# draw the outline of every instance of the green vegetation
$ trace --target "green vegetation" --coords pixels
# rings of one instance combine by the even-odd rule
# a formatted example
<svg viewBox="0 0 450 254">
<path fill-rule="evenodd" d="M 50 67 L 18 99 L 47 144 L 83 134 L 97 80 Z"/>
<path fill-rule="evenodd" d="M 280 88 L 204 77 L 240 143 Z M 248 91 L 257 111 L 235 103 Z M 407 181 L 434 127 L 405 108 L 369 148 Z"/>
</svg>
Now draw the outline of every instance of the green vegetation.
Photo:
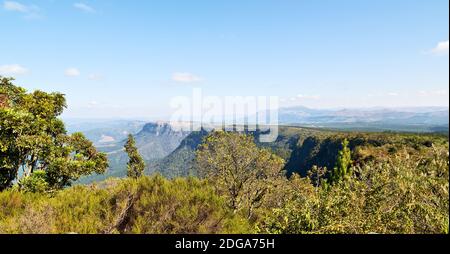
<svg viewBox="0 0 450 254">
<path fill-rule="evenodd" d="M 352 165 L 351 152 L 348 146 L 349 142 L 346 138 L 342 143 L 342 149 L 338 154 L 336 165 L 331 175 L 331 182 L 332 184 L 340 182 L 342 180 L 350 174 L 350 170 Z"/>
<path fill-rule="evenodd" d="M 247 218 L 251 219 L 253 215 L 254 209 L 261 207 L 264 204 L 267 193 L 274 188 L 276 180 L 282 176 L 282 170 L 284 163 L 282 159 L 266 150 L 258 148 L 253 141 L 253 137 L 245 134 L 238 134 L 222 131 L 214 132 L 206 138 L 204 144 L 199 148 L 196 158 L 197 166 L 201 176 L 209 180 L 216 188 L 216 192 L 228 197 L 228 205 L 236 213 L 241 211 L 247 214 Z"/>
<path fill-rule="evenodd" d="M 0 193 L 0 232 L 5 233 L 223 233 L 299 233 L 304 234 L 321 233 L 448 233 L 449 221 L 449 180 L 449 160 L 448 145 L 423 148 L 420 153 L 405 149 L 378 161 L 371 161 L 364 165 L 353 165 L 345 177 L 331 185 L 327 185 L 326 169 L 314 167 L 306 178 L 295 174 L 289 179 L 277 173 L 282 166 L 281 159 L 263 149 L 256 147 L 249 136 L 242 134 L 216 132 L 207 137 L 197 155 L 197 163 L 206 167 L 204 180 L 193 178 L 177 178 L 170 180 L 160 176 L 119 179 L 114 179 L 88 186 L 76 186 L 51 194 L 19 190 L 15 188 Z M 245 152 L 236 154 L 234 149 Z M 241 157 L 232 159 L 237 154 Z M 213 169 L 221 169 L 218 173 Z"/>
<path fill-rule="evenodd" d="M 107 167 L 106 155 L 98 152 L 81 133 L 67 135 L 63 124 L 58 118 L 65 106 L 64 95 L 37 91 L 30 94 L 11 83 L 11 79 L 1 78 L 0 94 L 0 233 L 78 233 L 99 234 L 166 233 L 239 233 L 305 234 L 362 233 L 449 234 L 449 142 L 447 136 L 421 134 L 340 132 L 281 126 L 279 139 L 271 144 L 257 143 L 258 132 L 241 133 L 220 131 L 192 133 L 183 140 L 180 146 L 159 165 L 165 175 L 143 176 L 145 164 L 131 135 L 124 146 L 129 158 L 127 178 L 70 187 L 71 183 L 83 175 L 104 172 Z"/>
<path fill-rule="evenodd" d="M 128 171 L 127 175 L 128 177 L 137 178 L 141 177 L 145 168 L 145 163 L 138 151 L 133 135 L 129 134 L 128 139 L 124 147 L 127 154 L 129 158 L 129 161 L 127 165 Z"/>
<path fill-rule="evenodd" d="M 322 185 L 316 186 L 312 185 L 310 179 L 294 176 L 291 180 L 287 181 L 285 189 L 281 192 L 285 200 L 281 206 L 274 209 L 259 226 L 262 233 L 355 233 L 360 234 L 375 233 L 438 234 L 443 233 L 448 234 L 449 222 L 449 195 L 448 149 L 444 148 L 430 150 L 430 157 L 420 157 L 412 156 L 405 152 L 401 155 L 390 158 L 385 162 L 371 162 L 364 166 L 353 167 L 351 175 L 329 188 Z"/>
<path fill-rule="evenodd" d="M 226 207 L 224 199 L 216 194 L 211 186 L 204 181 L 192 178 L 169 180 L 158 176 L 135 179 L 111 180 L 90 186 L 75 186 L 59 192 L 51 196 L 14 190 L 5 191 L 0 193 L 0 233 L 65 233 L 104 234 L 157 233 L 225 233 L 250 232 L 251 228 L 247 221 Z"/>
<path fill-rule="evenodd" d="M 98 152 L 90 141 L 85 138 L 82 133 L 75 133 L 67 136 L 63 122 L 58 117 L 66 106 L 64 95 L 59 93 L 48 93 L 41 91 L 36 91 L 32 93 L 28 93 L 22 88 L 15 86 L 12 79 L 0 77 L 0 191 L 11 187 L 15 181 L 19 181 L 19 187 L 32 190 L 45 188 L 49 191 L 63 188 L 84 175 L 105 172 L 108 166 L 106 155 Z M 31 186 L 35 183 L 39 186 Z"/>
</svg>

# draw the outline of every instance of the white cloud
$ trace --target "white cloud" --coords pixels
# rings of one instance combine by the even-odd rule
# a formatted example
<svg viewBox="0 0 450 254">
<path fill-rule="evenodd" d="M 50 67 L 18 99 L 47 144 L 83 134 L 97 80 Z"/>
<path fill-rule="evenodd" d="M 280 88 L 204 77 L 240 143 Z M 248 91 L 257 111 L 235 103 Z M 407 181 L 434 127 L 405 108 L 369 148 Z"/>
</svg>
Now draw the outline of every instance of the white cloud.
<svg viewBox="0 0 450 254">
<path fill-rule="evenodd" d="M 399 94 L 395 92 L 391 92 L 386 95 L 394 97 L 396 96 L 399 96 Z"/>
<path fill-rule="evenodd" d="M 199 77 L 193 74 L 185 72 L 176 72 L 178 73 L 173 73 L 172 78 L 173 81 L 184 83 L 190 83 L 202 81 L 202 78 Z"/>
<path fill-rule="evenodd" d="M 21 75 L 26 74 L 28 73 L 28 69 L 18 64 L 13 64 L 11 65 L 1 65 L 0 68 L 0 75 Z"/>
<path fill-rule="evenodd" d="M 13 1 L 4 1 L 3 6 L 4 10 L 15 12 L 19 12 L 25 14 L 26 19 L 27 18 L 37 18 L 41 16 L 40 12 L 41 12 L 40 8 L 34 5 L 26 5 L 19 2 Z"/>
<path fill-rule="evenodd" d="M 29 11 L 29 8 L 27 6 L 17 2 L 11 1 L 5 1 L 3 5 L 4 9 L 10 11 L 24 12 L 24 13 Z"/>
<path fill-rule="evenodd" d="M 66 75 L 64 76 L 71 77 L 77 77 L 81 75 L 81 72 L 76 68 L 70 68 L 66 69 L 64 73 Z"/>
<path fill-rule="evenodd" d="M 441 42 L 439 42 L 437 46 L 433 49 L 432 48 L 432 53 L 438 55 L 445 55 L 449 53 L 449 40 Z"/>
<path fill-rule="evenodd" d="M 72 6 L 77 9 L 84 12 L 89 13 L 94 13 L 97 11 L 94 8 L 86 4 L 82 3 L 76 3 Z"/>
</svg>

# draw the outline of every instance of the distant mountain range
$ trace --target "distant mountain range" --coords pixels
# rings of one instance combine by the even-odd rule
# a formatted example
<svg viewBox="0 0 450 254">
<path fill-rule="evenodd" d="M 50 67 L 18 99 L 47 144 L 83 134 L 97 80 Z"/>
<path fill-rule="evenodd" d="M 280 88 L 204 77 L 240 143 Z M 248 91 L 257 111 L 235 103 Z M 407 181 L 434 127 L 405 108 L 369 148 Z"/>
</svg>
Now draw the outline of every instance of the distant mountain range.
<svg viewBox="0 0 450 254">
<path fill-rule="evenodd" d="M 449 107 L 429 107 L 407 108 L 380 108 L 358 109 L 336 109 L 332 110 L 328 109 L 323 110 L 319 109 L 312 109 L 304 107 L 293 107 L 291 108 L 283 108 L 279 110 L 279 123 L 285 125 L 294 125 L 326 128 L 339 129 L 346 129 L 370 131 L 384 131 L 388 130 L 395 131 L 427 132 L 448 131 L 449 121 Z"/>
<path fill-rule="evenodd" d="M 279 112 L 279 119 L 280 123 L 293 123 L 297 124 L 306 123 L 359 123 L 363 122 L 367 123 L 374 122 L 381 122 L 401 124 L 418 124 L 441 125 L 448 124 L 449 120 L 449 109 L 442 107 L 407 108 L 389 108 L 355 109 L 343 109 L 329 110 L 312 109 L 304 107 L 293 107 L 291 108 L 282 108 Z"/>
</svg>

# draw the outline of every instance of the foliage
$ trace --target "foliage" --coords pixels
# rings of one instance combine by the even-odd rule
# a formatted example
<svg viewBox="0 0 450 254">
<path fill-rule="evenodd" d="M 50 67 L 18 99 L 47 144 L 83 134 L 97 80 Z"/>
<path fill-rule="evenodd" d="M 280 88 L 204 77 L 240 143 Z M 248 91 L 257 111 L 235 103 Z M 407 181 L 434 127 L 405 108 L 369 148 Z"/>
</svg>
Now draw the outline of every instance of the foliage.
<svg viewBox="0 0 450 254">
<path fill-rule="evenodd" d="M 127 141 L 125 145 L 125 150 L 128 155 L 129 159 L 127 166 L 128 169 L 127 176 L 133 178 L 138 178 L 142 175 L 145 168 L 145 163 L 143 159 L 139 153 L 137 148 L 136 145 L 134 137 L 130 134 Z"/>
<path fill-rule="evenodd" d="M 448 187 L 449 167 L 448 148 L 434 148 L 432 154 L 428 157 L 414 157 L 407 154 L 391 158 L 385 162 L 372 162 L 366 165 L 352 168 L 352 176 L 346 178 L 327 189 L 324 185 L 315 186 L 306 178 L 293 177 L 289 182 L 290 188 L 284 194 L 286 200 L 281 207 L 275 208 L 259 226 L 260 232 L 271 233 L 287 233 L 291 234 L 306 233 L 402 233 L 410 234 L 427 233 L 448 233 L 449 201 Z"/>
<path fill-rule="evenodd" d="M 227 195 L 228 201 L 228 205 L 236 212 L 243 210 L 249 219 L 252 216 L 255 208 L 259 208 L 264 203 L 266 194 L 274 189 L 274 180 L 282 176 L 283 160 L 266 150 L 258 148 L 253 141 L 253 137 L 249 135 L 222 131 L 216 131 L 206 137 L 204 144 L 200 146 L 196 158 L 197 166 L 200 171 L 200 175 L 213 182 L 219 194 Z"/>
<path fill-rule="evenodd" d="M 24 89 L 14 85 L 12 79 L 0 77 L 0 93 L 2 100 L 0 110 L 0 191 L 12 186 L 13 182 L 19 178 L 19 174 L 24 177 L 31 177 L 35 171 L 45 171 L 48 187 L 54 189 L 60 189 L 71 184 L 72 181 L 77 180 L 80 176 L 95 173 L 103 173 L 107 167 L 106 155 L 97 152 L 92 143 L 85 138 L 81 133 L 67 135 L 63 123 L 58 117 L 63 111 L 66 106 L 64 95 L 59 93 L 47 93 L 39 90 L 29 94 Z"/>
<path fill-rule="evenodd" d="M 342 143 L 342 150 L 338 153 L 336 166 L 335 166 L 333 171 L 331 175 L 331 183 L 333 184 L 339 182 L 350 174 L 350 169 L 352 165 L 351 152 L 348 146 L 349 142 L 346 138 Z"/>
<path fill-rule="evenodd" d="M 40 192 L 41 179 L 47 176 L 40 170 L 21 181 L 18 188 L 0 192 L 0 233 L 103 233 L 107 234 L 150 233 L 242 233 L 317 234 L 354 233 L 411 234 L 448 233 L 449 223 L 449 163 L 448 142 L 433 141 L 432 146 L 422 146 L 423 137 L 400 144 L 391 143 L 354 149 L 354 163 L 346 177 L 328 186 L 327 168 L 313 166 L 306 178 L 295 174 L 290 179 L 283 177 L 259 178 L 259 169 L 282 168 L 277 162 L 279 158 L 253 144 L 252 137 L 242 134 L 217 132 L 210 135 L 201 146 L 198 155 L 198 165 L 211 170 L 235 166 L 242 169 L 234 172 L 244 172 L 250 175 L 250 180 L 238 173 L 235 184 L 229 174 L 206 171 L 207 179 L 187 178 L 166 179 L 160 176 L 122 179 L 113 179 L 90 186 L 76 186 L 54 193 Z M 268 188 L 260 203 L 254 207 L 253 215 L 249 217 L 249 201 L 262 186 Z M 235 210 L 227 186 L 232 188 L 243 185 L 235 202 L 242 201 L 240 209 Z M 256 165 L 251 170 L 234 161 Z M 368 159 L 371 155 L 377 159 Z"/>
<path fill-rule="evenodd" d="M 0 193 L 0 233 L 83 233 L 87 234 L 144 233 L 248 233 L 251 229 L 246 220 L 234 214 L 227 207 L 223 199 L 215 194 L 213 188 L 205 181 L 192 178 L 184 179 L 167 180 L 159 176 L 134 179 L 116 180 L 110 180 L 99 185 L 87 186 L 76 186 L 60 192 L 53 197 L 42 194 L 23 192 L 12 190 Z"/>
<path fill-rule="evenodd" d="M 22 178 L 19 183 L 19 188 L 24 191 L 26 192 L 41 193 L 47 192 L 49 188 L 46 171 L 39 170 L 34 172 L 29 176 Z"/>
</svg>

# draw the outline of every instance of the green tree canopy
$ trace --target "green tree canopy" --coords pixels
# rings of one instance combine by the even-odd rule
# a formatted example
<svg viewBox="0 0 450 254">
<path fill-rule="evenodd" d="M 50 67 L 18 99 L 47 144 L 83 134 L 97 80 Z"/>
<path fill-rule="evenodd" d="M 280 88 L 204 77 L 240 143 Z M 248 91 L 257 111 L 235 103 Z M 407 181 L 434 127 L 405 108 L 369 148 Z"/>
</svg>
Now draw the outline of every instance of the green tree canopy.
<svg viewBox="0 0 450 254">
<path fill-rule="evenodd" d="M 39 90 L 28 94 L 26 90 L 13 84 L 13 79 L 0 77 L 0 191 L 10 187 L 16 180 L 20 181 L 32 176 L 34 172 L 40 171 L 39 176 L 45 179 L 50 189 L 59 189 L 69 185 L 82 176 L 94 173 L 104 173 L 108 166 L 106 155 L 97 151 L 91 142 L 80 133 L 68 135 L 63 122 L 58 118 L 66 107 L 65 95 L 58 93 L 47 93 Z M 45 171 L 45 177 L 41 173 Z"/>
<path fill-rule="evenodd" d="M 129 161 L 127 165 L 128 170 L 127 172 L 127 176 L 133 178 L 138 178 L 142 176 L 145 168 L 145 163 L 143 159 L 139 153 L 138 149 L 137 149 L 134 137 L 130 134 L 127 141 L 125 145 L 125 150 L 129 157 Z"/>
<path fill-rule="evenodd" d="M 340 181 L 350 174 L 350 170 L 353 162 L 351 156 L 351 151 L 349 147 L 349 141 L 345 138 L 342 143 L 342 150 L 338 152 L 337 160 L 337 164 L 334 169 L 331 176 L 331 181 L 332 183 L 336 183 Z"/>
<path fill-rule="evenodd" d="M 216 131 L 209 135 L 199 149 L 196 155 L 196 162 L 200 175 L 212 181 L 219 192 L 225 194 L 228 198 L 230 207 L 236 212 L 244 210 L 249 218 L 252 216 L 254 209 L 260 207 L 263 203 L 267 194 L 273 189 L 275 180 L 283 175 L 284 160 L 264 149 L 258 148 L 254 142 L 253 137 L 249 135 L 243 134 L 220 131 Z"/>
</svg>

